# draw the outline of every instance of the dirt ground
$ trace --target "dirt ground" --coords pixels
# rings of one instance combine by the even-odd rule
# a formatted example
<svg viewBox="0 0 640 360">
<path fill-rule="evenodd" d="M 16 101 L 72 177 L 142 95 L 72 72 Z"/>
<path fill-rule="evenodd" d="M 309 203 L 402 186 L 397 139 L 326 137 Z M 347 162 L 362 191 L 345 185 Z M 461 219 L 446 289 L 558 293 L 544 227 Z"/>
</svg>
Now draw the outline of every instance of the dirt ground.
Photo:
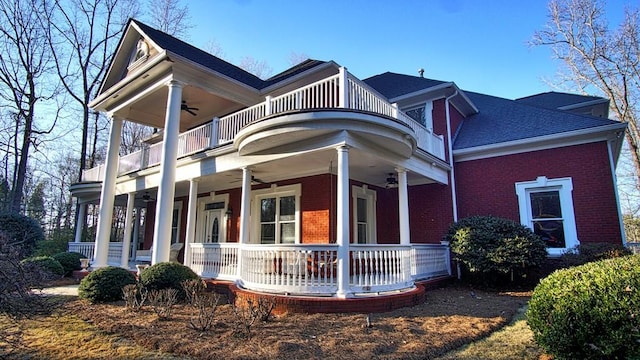
<svg viewBox="0 0 640 360">
<path fill-rule="evenodd" d="M 150 307 L 145 306 L 138 312 L 129 311 L 122 303 L 93 305 L 79 299 L 65 304 L 65 309 L 110 334 L 116 334 L 147 348 L 198 359 L 368 359 L 376 358 L 395 359 L 433 359 L 465 344 L 483 337 L 503 326 L 511 320 L 518 309 L 528 302 L 530 293 L 492 293 L 472 290 L 462 286 L 450 286 L 442 289 L 429 290 L 424 304 L 390 312 L 370 315 L 371 326 L 367 327 L 367 316 L 362 314 L 287 314 L 278 316 L 267 322 L 257 322 L 252 329 L 250 338 L 238 335 L 234 330 L 235 316 L 230 305 L 219 305 L 216 311 L 213 329 L 205 332 L 193 330 L 188 325 L 194 310 L 186 305 L 178 305 L 169 320 L 160 320 Z"/>
</svg>

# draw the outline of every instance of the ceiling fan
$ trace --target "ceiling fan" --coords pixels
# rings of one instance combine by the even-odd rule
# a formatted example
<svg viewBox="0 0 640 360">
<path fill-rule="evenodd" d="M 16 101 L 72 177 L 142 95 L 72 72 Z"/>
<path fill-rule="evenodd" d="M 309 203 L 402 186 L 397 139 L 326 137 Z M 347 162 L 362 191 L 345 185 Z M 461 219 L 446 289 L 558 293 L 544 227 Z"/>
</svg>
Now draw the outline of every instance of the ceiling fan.
<svg viewBox="0 0 640 360">
<path fill-rule="evenodd" d="M 194 107 L 190 107 L 188 106 L 186 101 L 184 99 L 181 104 L 181 110 L 186 112 L 192 115 L 192 116 L 196 116 L 197 115 L 196 111 L 199 111 L 199 108 Z"/>
<path fill-rule="evenodd" d="M 398 186 L 398 181 L 394 173 L 389 173 L 387 178 L 386 179 L 385 187 L 388 189 L 397 188 Z"/>
<path fill-rule="evenodd" d="M 141 199 L 144 203 L 148 203 L 154 201 L 155 201 L 155 199 L 151 197 L 151 196 L 148 191 L 144 191 L 146 192 L 142 195 Z"/>
<path fill-rule="evenodd" d="M 256 184 L 268 185 L 271 183 L 262 180 L 252 175 L 251 178 L 251 183 L 255 185 Z M 241 182 L 242 180 L 241 178 L 237 178 L 237 179 L 230 181 L 230 183 L 234 183 Z"/>
</svg>

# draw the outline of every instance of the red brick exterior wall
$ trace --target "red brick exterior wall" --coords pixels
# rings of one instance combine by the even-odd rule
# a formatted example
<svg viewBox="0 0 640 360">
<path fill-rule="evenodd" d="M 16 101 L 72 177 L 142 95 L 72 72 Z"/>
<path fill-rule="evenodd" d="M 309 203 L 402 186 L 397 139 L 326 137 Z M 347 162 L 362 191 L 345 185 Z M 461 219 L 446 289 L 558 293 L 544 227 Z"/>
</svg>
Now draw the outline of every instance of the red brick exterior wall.
<svg viewBox="0 0 640 360">
<path fill-rule="evenodd" d="M 456 163 L 456 180 L 458 195 L 458 213 L 460 218 L 476 215 L 493 215 L 507 218 L 520 222 L 518 200 L 515 191 L 515 182 L 533 181 L 539 176 L 550 178 L 572 177 L 573 187 L 572 193 L 578 238 L 582 242 L 604 242 L 621 243 L 621 238 L 614 184 L 611 174 L 606 142 L 594 143 L 506 156 Z"/>
<path fill-rule="evenodd" d="M 617 208 L 606 143 L 596 143 L 455 163 L 458 197 L 458 217 L 462 218 L 474 215 L 493 215 L 520 221 L 515 183 L 534 180 L 539 176 L 550 178 L 571 177 L 573 182 L 573 197 L 578 237 L 581 242 L 621 242 Z M 277 182 L 277 186 L 301 184 L 301 243 L 335 243 L 336 175 L 322 174 L 314 176 Z M 439 243 L 453 221 L 451 186 L 438 184 L 409 186 L 409 198 L 411 237 L 413 243 Z M 381 244 L 399 244 L 398 196 L 397 190 L 368 185 L 377 195 L 376 211 L 377 242 Z M 236 188 L 218 192 L 229 194 L 229 204 L 233 210 L 228 225 L 227 242 L 237 242 L 239 237 L 241 201 L 241 188 Z M 155 203 L 148 203 L 144 248 L 151 246 L 155 213 Z M 183 243 L 185 236 L 188 199 L 178 198 L 183 204 L 180 238 Z M 353 219 L 351 186 L 362 186 L 361 182 L 351 181 L 349 190 L 350 236 L 353 243 Z M 253 190 L 268 187 L 267 185 L 254 185 Z"/>
</svg>

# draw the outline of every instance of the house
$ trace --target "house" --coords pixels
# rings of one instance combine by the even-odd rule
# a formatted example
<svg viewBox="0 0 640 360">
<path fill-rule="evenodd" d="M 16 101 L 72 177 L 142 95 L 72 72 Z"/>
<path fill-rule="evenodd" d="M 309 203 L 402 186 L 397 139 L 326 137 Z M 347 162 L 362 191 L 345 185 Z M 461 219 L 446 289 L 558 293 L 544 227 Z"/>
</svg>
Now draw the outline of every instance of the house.
<svg viewBox="0 0 640 360">
<path fill-rule="evenodd" d="M 99 93 L 89 106 L 112 118 L 106 164 L 85 171 L 83 181 L 71 187 L 81 204 L 100 203 L 95 243 L 79 242 L 82 223 L 70 249 L 90 254 L 95 268 L 114 262 L 126 267 L 135 249 L 147 250 L 152 264 L 169 260 L 172 243 L 182 243 L 179 259 L 203 277 L 234 282 L 242 289 L 270 293 L 319 296 L 346 299 L 411 289 L 417 281 L 451 275 L 449 248 L 439 242 L 454 220 L 473 215 L 495 215 L 523 222 L 546 240 L 551 257 L 584 242 L 624 242 L 614 173 L 626 125 L 608 119 L 608 101 L 600 98 L 557 93 L 540 94 L 514 101 L 462 90 L 454 83 L 388 72 L 361 81 L 334 61 L 308 60 L 264 81 L 229 63 L 137 21 L 130 20 Z M 160 129 L 136 153 L 118 154 L 123 121 L 137 122 Z M 110 241 L 114 207 L 126 208 L 122 240 Z"/>
</svg>

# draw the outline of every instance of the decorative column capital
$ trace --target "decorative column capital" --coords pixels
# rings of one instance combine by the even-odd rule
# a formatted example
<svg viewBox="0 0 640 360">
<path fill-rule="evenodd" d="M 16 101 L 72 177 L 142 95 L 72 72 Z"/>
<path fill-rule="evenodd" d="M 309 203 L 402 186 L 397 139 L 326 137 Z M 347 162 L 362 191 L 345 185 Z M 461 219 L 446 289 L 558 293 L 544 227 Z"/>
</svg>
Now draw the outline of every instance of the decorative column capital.
<svg viewBox="0 0 640 360">
<path fill-rule="evenodd" d="M 166 86 L 171 87 L 177 87 L 181 88 L 185 86 L 186 84 L 183 82 L 175 79 L 171 79 L 165 83 Z"/>
</svg>

